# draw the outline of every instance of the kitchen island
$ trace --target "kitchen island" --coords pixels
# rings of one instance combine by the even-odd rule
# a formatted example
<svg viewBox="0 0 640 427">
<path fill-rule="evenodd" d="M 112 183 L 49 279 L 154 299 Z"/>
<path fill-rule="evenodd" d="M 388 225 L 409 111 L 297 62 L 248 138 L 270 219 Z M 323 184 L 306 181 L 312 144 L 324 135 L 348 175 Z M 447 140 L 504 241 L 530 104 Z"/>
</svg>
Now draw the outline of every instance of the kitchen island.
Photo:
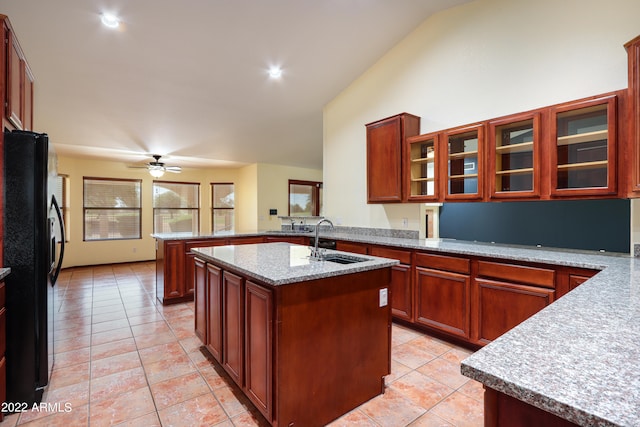
<svg viewBox="0 0 640 427">
<path fill-rule="evenodd" d="M 399 261 L 371 256 L 356 256 L 336 251 L 327 251 L 337 261 L 310 259 L 310 247 L 289 243 L 267 243 L 194 248 L 196 332 L 207 350 L 273 426 L 323 426 L 384 391 L 384 376 L 390 374 L 391 318 L 388 296 L 391 268 Z"/>
</svg>

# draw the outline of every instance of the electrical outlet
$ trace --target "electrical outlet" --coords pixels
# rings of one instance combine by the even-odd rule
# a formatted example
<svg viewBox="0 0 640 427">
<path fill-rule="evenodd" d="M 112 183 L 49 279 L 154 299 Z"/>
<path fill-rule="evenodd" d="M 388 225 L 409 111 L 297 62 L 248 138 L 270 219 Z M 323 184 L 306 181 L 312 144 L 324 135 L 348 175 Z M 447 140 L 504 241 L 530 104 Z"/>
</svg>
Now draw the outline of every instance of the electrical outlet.
<svg viewBox="0 0 640 427">
<path fill-rule="evenodd" d="M 136 253 L 137 252 L 137 248 L 135 247 L 133 247 L 133 253 Z"/>
<path fill-rule="evenodd" d="M 402 221 L 402 225 L 404 228 L 408 228 L 408 218 L 403 218 Z"/>
<path fill-rule="evenodd" d="M 384 288 L 379 290 L 379 307 L 384 307 L 388 305 L 388 289 L 386 288 Z"/>
</svg>

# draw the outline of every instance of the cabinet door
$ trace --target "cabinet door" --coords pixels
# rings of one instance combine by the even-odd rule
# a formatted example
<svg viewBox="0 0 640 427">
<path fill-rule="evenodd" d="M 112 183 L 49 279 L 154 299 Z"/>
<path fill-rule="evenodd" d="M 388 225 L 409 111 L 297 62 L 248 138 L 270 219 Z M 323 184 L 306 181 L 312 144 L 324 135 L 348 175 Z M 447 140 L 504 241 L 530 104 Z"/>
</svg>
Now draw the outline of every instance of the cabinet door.
<svg viewBox="0 0 640 427">
<path fill-rule="evenodd" d="M 540 196 L 540 114 L 531 114 L 516 115 L 496 120 L 489 123 L 488 139 L 488 184 L 490 197 L 495 199 L 502 198 L 531 198 Z"/>
<path fill-rule="evenodd" d="M 438 159 L 439 153 L 439 144 L 440 134 L 434 133 L 407 138 L 405 158 L 407 162 L 405 170 L 405 184 L 408 191 L 408 201 L 432 201 L 437 200 L 440 193 L 439 184 L 440 186 L 439 171 L 441 163 Z"/>
<path fill-rule="evenodd" d="M 180 241 L 168 241 L 164 243 L 164 255 L 165 259 L 164 268 L 164 301 L 170 300 L 176 298 L 180 298 L 184 296 L 185 282 L 185 268 L 184 243 Z M 171 260 L 171 262 L 166 261 Z"/>
<path fill-rule="evenodd" d="M 397 318 L 409 321 L 413 321 L 413 293 L 411 264 L 412 260 L 412 253 L 408 251 L 393 249 L 385 247 L 371 246 L 369 251 L 370 255 L 400 260 L 401 264 L 392 267 L 390 288 L 391 292 L 391 307 L 392 315 Z"/>
<path fill-rule="evenodd" d="M 476 310 L 477 334 L 475 341 L 480 344 L 485 344 L 495 339 L 553 302 L 554 298 L 554 290 L 545 288 L 501 282 L 485 279 L 475 279 Z"/>
<path fill-rule="evenodd" d="M 207 331 L 206 346 L 209 351 L 218 362 L 222 363 L 223 357 L 222 348 L 223 350 L 222 330 L 223 326 L 222 312 L 222 269 L 208 263 L 206 268 L 207 282 L 207 310 L 208 314 L 207 323 Z"/>
<path fill-rule="evenodd" d="M 403 190 L 403 177 L 402 168 L 404 139 L 409 136 L 416 136 L 419 132 L 420 118 L 404 113 L 365 125 L 367 129 L 367 199 L 369 203 L 378 203 L 401 202 L 407 198 Z"/>
<path fill-rule="evenodd" d="M 8 62 L 7 66 L 6 102 L 6 109 L 5 113 L 6 117 L 16 128 L 23 129 L 22 116 L 22 100 L 24 84 L 24 63 L 18 42 L 11 30 L 6 29 L 8 54 L 7 55 Z"/>
<path fill-rule="evenodd" d="M 246 360 L 245 369 L 245 390 L 250 399 L 268 420 L 272 420 L 272 375 L 273 371 L 272 360 L 272 346 L 273 338 L 272 333 L 273 329 L 272 324 L 273 315 L 272 302 L 272 291 L 247 280 L 245 291 L 245 356 Z"/>
<path fill-rule="evenodd" d="M 222 286 L 223 288 L 223 306 L 225 309 L 223 312 L 223 366 L 235 382 L 242 388 L 243 382 L 243 334 L 244 330 L 243 321 L 243 283 L 244 279 L 226 271 L 223 274 Z"/>
<path fill-rule="evenodd" d="M 470 335 L 470 277 L 466 275 L 417 267 L 416 272 L 416 323 L 436 329 L 460 337 L 468 339 Z"/>
<path fill-rule="evenodd" d="M 484 138 L 484 127 L 479 124 L 466 127 L 453 129 L 446 132 L 445 137 L 446 151 L 444 155 L 443 165 L 448 165 L 445 171 L 446 179 L 445 183 L 446 187 L 445 200 L 475 200 L 483 198 L 483 182 L 484 166 L 483 162 Z"/>
<path fill-rule="evenodd" d="M 411 284 L 411 265 L 400 264 L 392 267 L 390 288 L 391 290 L 391 307 L 392 315 L 397 318 L 409 321 L 413 321 L 413 311 L 412 307 L 413 301 L 413 290 Z"/>
<path fill-rule="evenodd" d="M 616 128 L 617 124 L 616 105 L 616 95 L 572 103 L 552 108 L 551 129 L 551 138 L 552 146 L 550 150 L 551 158 L 551 195 L 556 196 L 586 196 L 615 194 L 617 188 L 616 175 Z"/>
<path fill-rule="evenodd" d="M 192 260 L 195 279 L 195 317 L 195 334 L 205 345 L 207 338 L 206 328 L 207 330 L 206 307 L 207 301 L 206 294 L 207 284 L 206 267 L 206 263 L 197 258 L 193 258 Z"/>
</svg>

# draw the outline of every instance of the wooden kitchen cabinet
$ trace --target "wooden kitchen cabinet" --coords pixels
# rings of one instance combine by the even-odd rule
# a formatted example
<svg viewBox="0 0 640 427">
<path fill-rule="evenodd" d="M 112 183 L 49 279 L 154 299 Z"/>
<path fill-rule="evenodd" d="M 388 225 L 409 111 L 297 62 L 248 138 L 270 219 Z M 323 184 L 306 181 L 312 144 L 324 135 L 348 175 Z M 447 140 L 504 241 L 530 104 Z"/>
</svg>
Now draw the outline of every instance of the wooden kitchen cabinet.
<svg viewBox="0 0 640 427">
<path fill-rule="evenodd" d="M 474 280 L 474 302 L 475 312 L 473 341 L 479 344 L 486 344 L 495 339 L 553 302 L 555 298 L 555 270 L 541 267 L 518 265 L 486 261 L 478 261 L 477 276 Z"/>
<path fill-rule="evenodd" d="M 495 120 L 489 123 L 487 143 L 488 149 L 488 184 L 490 197 L 494 199 L 521 198 L 531 198 L 540 196 L 540 146 L 541 142 L 540 113 L 526 113 Z"/>
<path fill-rule="evenodd" d="M 470 285 L 470 260 L 462 258 L 431 254 L 417 253 L 416 258 L 415 285 L 415 300 L 416 308 L 415 323 L 424 326 L 467 340 L 470 335 L 470 312 L 471 308 Z"/>
<path fill-rule="evenodd" d="M 431 133 L 407 138 L 405 159 L 408 158 L 408 165 L 405 176 L 405 184 L 408 189 L 408 200 L 420 202 L 425 201 L 436 201 L 440 193 L 440 177 L 439 172 L 443 161 L 439 159 L 440 151 L 440 134 L 436 133 Z"/>
<path fill-rule="evenodd" d="M 222 361 L 222 365 L 227 372 L 231 377 L 239 386 L 243 386 L 244 376 L 244 344 L 243 340 L 244 336 L 244 318 L 243 314 L 244 302 L 243 291 L 244 293 L 244 279 L 241 277 L 224 270 L 222 277 L 223 319 L 222 325 L 223 333 L 223 341 L 222 348 L 223 354 Z"/>
<path fill-rule="evenodd" d="M 272 419 L 272 397 L 273 385 L 272 381 L 273 315 L 273 292 L 269 289 L 247 280 L 245 291 L 245 329 L 244 333 L 245 339 L 245 390 L 250 399 L 268 419 Z"/>
<path fill-rule="evenodd" d="M 4 98 L 5 102 L 5 117 L 14 129 L 27 130 L 32 130 L 33 126 L 33 94 L 34 78 L 14 31 L 7 17 L 3 15 L 0 15 L 3 21 L 4 38 L 7 51 L 4 57 L 5 65 L 5 79 L 6 77 Z"/>
<path fill-rule="evenodd" d="M 403 183 L 404 177 L 403 169 L 405 160 L 404 151 L 405 138 L 418 135 L 420 131 L 420 118 L 407 113 L 403 113 L 398 115 L 386 118 L 366 125 L 367 145 L 367 203 L 394 203 L 406 201 L 408 191 Z"/>
<path fill-rule="evenodd" d="M 478 200 L 483 198 L 484 172 L 484 124 L 478 124 L 447 130 L 444 135 L 446 147 L 446 161 L 448 166 L 446 170 L 446 184 L 445 200 Z"/>
<path fill-rule="evenodd" d="M 550 162 L 551 196 L 575 196 L 615 195 L 617 191 L 616 169 L 617 143 L 616 133 L 617 123 L 617 99 L 615 95 L 614 95 L 555 106 L 551 111 L 551 140 L 553 145 L 550 151 Z"/>
<path fill-rule="evenodd" d="M 413 281 L 412 252 L 376 246 L 370 246 L 369 255 L 399 260 L 401 263 L 392 267 L 390 288 L 391 294 L 391 311 L 394 318 L 405 320 L 411 322 L 414 320 L 413 311 Z"/>
</svg>

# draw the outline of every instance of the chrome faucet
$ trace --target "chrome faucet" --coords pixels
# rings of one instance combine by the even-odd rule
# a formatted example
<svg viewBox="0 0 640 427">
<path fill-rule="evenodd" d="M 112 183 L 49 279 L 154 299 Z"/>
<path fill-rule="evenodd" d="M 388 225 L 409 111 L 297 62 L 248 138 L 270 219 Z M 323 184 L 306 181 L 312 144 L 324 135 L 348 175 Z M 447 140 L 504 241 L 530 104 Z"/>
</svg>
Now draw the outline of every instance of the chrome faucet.
<svg viewBox="0 0 640 427">
<path fill-rule="evenodd" d="M 331 229 L 335 229 L 333 224 L 330 220 L 326 219 L 321 219 L 315 226 L 315 237 L 314 248 L 312 249 L 311 256 L 312 259 L 320 260 L 322 257 L 322 255 L 319 251 L 318 246 L 319 238 L 318 234 L 319 234 L 320 225 L 324 222 L 328 223 L 330 225 Z"/>
</svg>

